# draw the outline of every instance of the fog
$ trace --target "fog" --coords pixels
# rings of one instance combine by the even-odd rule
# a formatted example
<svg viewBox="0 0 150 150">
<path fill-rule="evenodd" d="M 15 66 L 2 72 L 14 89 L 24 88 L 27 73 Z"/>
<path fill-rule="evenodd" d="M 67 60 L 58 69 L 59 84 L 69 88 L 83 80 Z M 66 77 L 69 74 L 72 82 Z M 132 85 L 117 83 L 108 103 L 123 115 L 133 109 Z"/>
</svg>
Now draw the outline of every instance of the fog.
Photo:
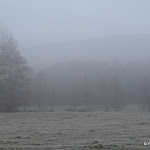
<svg viewBox="0 0 150 150">
<path fill-rule="evenodd" d="M 149 130 L 150 122 L 150 18 L 150 0 L 0 0 L 0 121 L 0 149 L 27 150 L 43 150 L 47 149 L 60 150 L 90 150 L 94 149 L 129 150 L 148 150 L 150 145 L 150 134 Z"/>
<path fill-rule="evenodd" d="M 111 60 L 116 59 L 128 61 L 129 60 L 146 60 L 148 59 L 150 44 L 149 46 L 150 32 L 150 23 L 149 16 L 150 12 L 149 8 L 150 2 L 149 0 L 128 0 L 124 1 L 116 0 L 111 1 L 95 0 L 94 1 L 86 0 L 81 1 L 79 0 L 63 0 L 65 1 L 58 0 L 54 1 L 50 0 L 33 0 L 29 1 L 21 0 L 0 0 L 0 21 L 2 25 L 8 28 L 8 29 L 18 41 L 21 53 L 26 57 L 33 68 L 37 70 L 48 67 L 55 63 L 73 60 L 83 60 L 87 59 L 98 60 Z"/>
<path fill-rule="evenodd" d="M 1 0 L 0 11 L 0 63 L 1 100 L 2 104 L 1 111 L 15 111 L 18 107 L 23 105 L 24 109 L 29 105 L 38 105 L 40 111 L 41 105 L 52 105 L 56 104 L 75 105 L 88 105 L 93 104 L 106 105 L 108 110 L 108 105 L 118 111 L 118 105 L 131 104 L 145 104 L 150 112 L 149 95 L 149 69 L 150 63 L 149 59 L 150 53 L 150 25 L 149 16 L 150 12 L 149 8 L 150 0 L 128 0 L 124 1 L 116 0 L 112 1 L 104 0 L 85 0 L 81 1 L 77 0 L 66 0 L 62 1 L 58 0 L 33 0 L 29 1 L 21 0 Z"/>
</svg>

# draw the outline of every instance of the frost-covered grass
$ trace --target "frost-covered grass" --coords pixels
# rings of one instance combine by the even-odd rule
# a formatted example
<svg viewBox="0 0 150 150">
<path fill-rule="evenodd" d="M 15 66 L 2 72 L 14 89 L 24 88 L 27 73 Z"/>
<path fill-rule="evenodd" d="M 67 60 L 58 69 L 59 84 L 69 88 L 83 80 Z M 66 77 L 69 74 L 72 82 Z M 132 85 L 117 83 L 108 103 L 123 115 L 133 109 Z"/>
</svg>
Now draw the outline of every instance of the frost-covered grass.
<svg viewBox="0 0 150 150">
<path fill-rule="evenodd" d="M 150 149 L 150 146 L 144 146 L 143 143 L 146 142 L 150 142 L 150 113 L 143 112 L 139 113 L 135 113 L 133 112 L 129 113 L 125 112 L 117 112 L 119 113 L 111 112 L 106 113 L 102 112 L 46 112 L 27 112 L 25 113 L 22 112 L 18 113 L 0 113 L 0 150 L 7 150 L 11 149 L 16 150 L 50 150 L 48 149 L 57 150 L 94 150 L 98 149 L 123 150 L 143 150 Z"/>
</svg>

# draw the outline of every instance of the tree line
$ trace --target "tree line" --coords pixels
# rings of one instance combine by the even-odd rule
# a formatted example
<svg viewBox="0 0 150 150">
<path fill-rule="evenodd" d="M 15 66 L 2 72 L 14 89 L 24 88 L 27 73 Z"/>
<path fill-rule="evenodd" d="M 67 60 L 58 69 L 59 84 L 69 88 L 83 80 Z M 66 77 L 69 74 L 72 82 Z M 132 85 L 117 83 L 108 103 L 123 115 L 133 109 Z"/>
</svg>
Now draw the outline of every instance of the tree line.
<svg viewBox="0 0 150 150">
<path fill-rule="evenodd" d="M 87 107 L 93 105 L 98 106 L 102 106 L 104 111 L 108 111 L 113 108 L 115 111 L 119 111 L 128 105 L 134 104 L 144 108 L 150 111 L 150 72 L 149 68 L 150 64 L 142 62 L 135 61 L 135 62 L 122 63 L 122 64 L 118 61 L 114 61 L 111 63 L 102 62 L 98 61 L 72 61 L 72 62 L 56 64 L 46 70 L 43 71 L 36 74 L 36 84 L 39 85 L 34 88 L 35 92 L 33 97 L 36 97 L 34 103 L 38 105 L 39 107 L 43 105 L 51 105 L 54 111 L 54 105 L 69 105 L 74 107 L 79 106 L 83 106 Z"/>
<path fill-rule="evenodd" d="M 150 69 L 149 71 L 150 63 L 148 62 L 140 62 L 136 61 L 125 63 L 121 63 L 116 60 L 111 63 L 99 61 L 74 61 L 63 63 L 56 64 L 44 70 L 37 72 L 33 72 L 28 63 L 26 59 L 20 54 L 19 49 L 17 45 L 17 41 L 13 37 L 7 30 L 1 30 L 0 33 L 0 112 L 13 112 L 18 111 L 18 108 L 23 107 L 24 111 L 26 111 L 26 108 L 31 105 L 37 106 L 40 112 L 42 106 L 51 106 L 51 111 L 54 111 L 56 105 L 69 105 L 74 107 L 81 106 L 81 105 L 87 107 L 91 105 L 98 105 L 102 106 L 104 111 L 108 111 L 113 108 L 115 111 L 119 111 L 127 105 L 130 104 L 134 104 L 141 105 L 150 111 Z"/>
</svg>

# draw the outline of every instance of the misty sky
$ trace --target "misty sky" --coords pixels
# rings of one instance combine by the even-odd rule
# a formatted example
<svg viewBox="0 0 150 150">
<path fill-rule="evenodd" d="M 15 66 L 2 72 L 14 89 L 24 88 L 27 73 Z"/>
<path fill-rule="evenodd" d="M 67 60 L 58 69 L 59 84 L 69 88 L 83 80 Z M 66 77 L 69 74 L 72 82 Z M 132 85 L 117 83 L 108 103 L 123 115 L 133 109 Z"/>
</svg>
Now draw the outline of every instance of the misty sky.
<svg viewBox="0 0 150 150">
<path fill-rule="evenodd" d="M 149 17 L 150 13 L 150 0 L 0 0 L 0 23 L 4 26 L 8 28 L 13 34 L 18 41 L 20 47 L 35 45 L 45 44 L 50 43 L 86 39 L 90 39 L 115 35 L 122 34 L 128 35 L 129 34 L 150 34 L 150 21 Z M 29 56 L 29 52 L 27 55 Z"/>
<path fill-rule="evenodd" d="M 150 22 L 149 18 L 150 12 L 150 0 L 0 0 L 0 21 L 12 32 L 21 43 L 26 42 L 30 42 L 30 40 L 41 42 L 45 41 L 59 41 L 97 37 L 105 35 L 108 35 L 124 33 L 135 33 L 150 32 Z"/>
</svg>

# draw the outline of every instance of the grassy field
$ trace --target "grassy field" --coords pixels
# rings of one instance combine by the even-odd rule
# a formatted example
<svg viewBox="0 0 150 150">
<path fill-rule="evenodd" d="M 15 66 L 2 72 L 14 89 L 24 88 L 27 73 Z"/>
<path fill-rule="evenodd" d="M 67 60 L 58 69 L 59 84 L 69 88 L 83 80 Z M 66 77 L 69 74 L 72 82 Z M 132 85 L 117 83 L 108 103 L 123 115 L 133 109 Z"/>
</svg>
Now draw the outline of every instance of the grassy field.
<svg viewBox="0 0 150 150">
<path fill-rule="evenodd" d="M 57 150 L 94 150 L 98 149 L 105 150 L 103 149 L 118 150 L 146 150 L 150 149 L 150 146 L 144 146 L 144 142 L 150 142 L 150 114 L 145 112 L 137 113 L 132 112 L 132 113 L 119 112 L 121 113 L 110 112 L 106 113 L 102 112 L 59 112 L 55 113 L 47 112 L 27 112 L 25 113 L 22 112 L 18 113 L 0 113 L 0 150 L 50 150 L 48 149 Z"/>
</svg>

